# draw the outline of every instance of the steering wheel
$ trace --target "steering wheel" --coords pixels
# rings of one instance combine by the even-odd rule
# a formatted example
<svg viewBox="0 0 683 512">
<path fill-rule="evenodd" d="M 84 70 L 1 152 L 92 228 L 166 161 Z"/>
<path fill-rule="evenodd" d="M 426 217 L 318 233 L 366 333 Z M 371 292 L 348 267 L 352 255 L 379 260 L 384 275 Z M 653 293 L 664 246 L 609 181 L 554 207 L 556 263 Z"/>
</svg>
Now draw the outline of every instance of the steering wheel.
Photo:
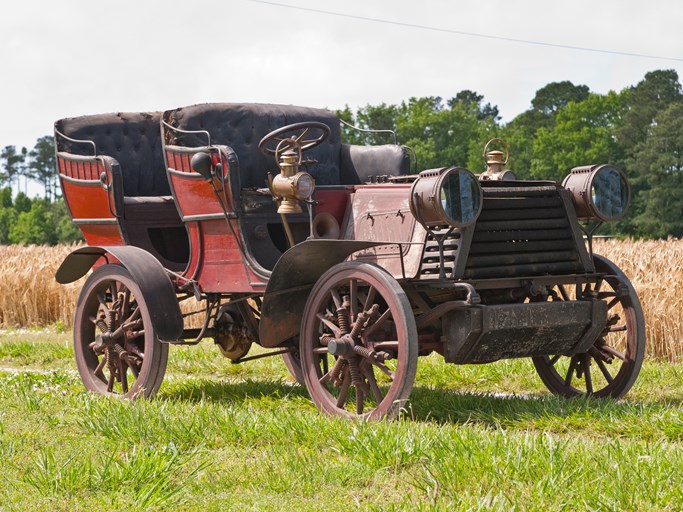
<svg viewBox="0 0 683 512">
<path fill-rule="evenodd" d="M 276 155 L 289 149 L 299 148 L 302 152 L 313 148 L 319 145 L 329 137 L 330 133 L 330 129 L 328 125 L 324 123 L 315 121 L 307 121 L 284 126 L 269 133 L 261 139 L 258 146 L 260 151 L 266 155 Z M 306 138 L 310 134 L 310 138 Z"/>
</svg>

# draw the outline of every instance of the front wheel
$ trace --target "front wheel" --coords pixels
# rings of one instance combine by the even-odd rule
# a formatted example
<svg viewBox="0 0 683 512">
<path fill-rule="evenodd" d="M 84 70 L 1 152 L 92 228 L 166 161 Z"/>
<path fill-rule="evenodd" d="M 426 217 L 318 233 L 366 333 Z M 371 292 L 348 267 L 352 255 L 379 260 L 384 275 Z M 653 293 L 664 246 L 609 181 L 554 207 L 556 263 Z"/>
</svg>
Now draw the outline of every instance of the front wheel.
<svg viewBox="0 0 683 512">
<path fill-rule="evenodd" d="M 416 324 L 408 298 L 397 281 L 382 268 L 366 263 L 346 262 L 334 266 L 319 278 L 310 295 L 304 311 L 300 336 L 300 356 L 304 379 L 312 399 L 320 411 L 330 415 L 371 419 L 390 418 L 396 416 L 410 395 L 416 375 L 418 351 Z"/>
<path fill-rule="evenodd" d="M 168 345 L 160 343 L 154 331 L 146 302 L 138 286 L 127 269 L 119 265 L 109 264 L 98 268 L 89 276 L 78 298 L 74 323 L 74 348 L 77 367 L 86 389 L 104 395 L 116 395 L 128 398 L 151 397 L 158 391 L 165 373 L 168 356 Z"/>
<path fill-rule="evenodd" d="M 580 290 L 584 294 L 588 292 L 607 302 L 607 325 L 588 352 L 569 356 L 559 355 L 534 357 L 533 362 L 539 376 L 549 390 L 555 394 L 567 397 L 587 395 L 617 398 L 624 396 L 634 384 L 642 365 L 645 349 L 645 323 L 641 305 L 634 288 L 626 276 L 613 262 L 601 256 L 595 255 L 594 259 L 597 273 L 605 274 L 605 278 L 594 285 L 593 289 Z M 572 296 L 560 286 L 559 299 L 569 300 Z"/>
</svg>

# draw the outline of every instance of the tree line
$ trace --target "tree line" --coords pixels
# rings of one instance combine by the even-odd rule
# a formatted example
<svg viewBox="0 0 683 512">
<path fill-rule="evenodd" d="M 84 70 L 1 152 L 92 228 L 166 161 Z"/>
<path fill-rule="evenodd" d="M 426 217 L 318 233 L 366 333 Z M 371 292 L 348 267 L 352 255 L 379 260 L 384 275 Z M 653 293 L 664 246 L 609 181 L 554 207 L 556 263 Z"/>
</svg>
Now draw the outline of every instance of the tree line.
<svg viewBox="0 0 683 512">
<path fill-rule="evenodd" d="M 348 106 L 336 112 L 342 120 L 365 131 L 342 127 L 344 141 L 353 144 L 382 144 L 394 141 L 392 136 L 380 130 L 396 132 L 399 142 L 414 150 L 417 170 L 454 165 L 464 166 L 476 173 L 484 171 L 483 146 L 487 140 L 497 136 L 508 143 L 510 156 L 508 167 L 521 179 L 562 180 L 574 166 L 609 163 L 624 169 L 634 189 L 631 211 L 623 221 L 603 227 L 602 233 L 648 238 L 682 237 L 683 233 L 683 93 L 676 70 L 658 70 L 647 73 L 641 81 L 618 92 L 594 93 L 587 86 L 566 81 L 549 83 L 535 93 L 530 108 L 507 123 L 502 123 L 497 106 L 485 101 L 483 95 L 464 89 L 448 100 L 437 96 L 411 98 L 398 104 L 369 105 L 353 110 Z M 0 153 L 0 243 L 60 243 L 80 239 L 79 231 L 70 223 L 58 184 L 52 136 L 38 138 L 33 149 L 5 146 Z M 18 187 L 20 177 L 38 183 L 44 192 L 43 198 L 29 199 Z"/>
<path fill-rule="evenodd" d="M 18 243 L 27 244 L 46 244 L 51 245 L 82 240 L 81 234 L 77 227 L 71 223 L 65 204 L 60 195 L 52 135 L 38 138 L 33 148 L 29 150 L 25 147 L 18 149 L 13 145 L 5 146 L 0 152 L 0 244 Z M 29 198 L 26 192 L 27 181 L 37 183 L 43 189 L 43 197 Z M 24 178 L 25 190 L 21 190 L 21 178 Z"/>
<path fill-rule="evenodd" d="M 397 105 L 391 104 L 368 105 L 353 111 L 347 107 L 337 112 L 343 120 L 364 130 L 393 130 L 401 143 L 414 149 L 418 170 L 454 165 L 464 166 L 476 173 L 484 171 L 483 146 L 489 138 L 500 137 L 508 143 L 510 155 L 508 166 L 521 179 L 562 180 L 572 168 L 581 165 L 611 163 L 627 172 L 633 191 L 631 211 L 623 221 L 602 227 L 601 232 L 645 238 L 683 237 L 683 94 L 676 70 L 658 70 L 647 73 L 641 81 L 618 92 L 594 93 L 585 85 L 576 85 L 569 81 L 549 83 L 536 92 L 529 109 L 507 123 L 501 123 L 498 108 L 473 91 L 465 90 L 446 100 L 440 97 L 411 98 Z M 345 141 L 358 144 L 379 144 L 389 142 L 385 133 L 360 132 L 344 127 Z"/>
</svg>

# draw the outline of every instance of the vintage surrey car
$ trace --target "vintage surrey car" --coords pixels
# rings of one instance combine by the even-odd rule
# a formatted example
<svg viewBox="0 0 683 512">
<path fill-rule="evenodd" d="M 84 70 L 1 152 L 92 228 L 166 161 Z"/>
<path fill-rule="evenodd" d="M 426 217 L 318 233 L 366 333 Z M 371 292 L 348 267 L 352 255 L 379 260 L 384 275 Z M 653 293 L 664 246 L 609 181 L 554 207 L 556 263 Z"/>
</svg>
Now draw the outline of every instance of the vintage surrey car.
<svg viewBox="0 0 683 512">
<path fill-rule="evenodd" d="M 55 124 L 55 142 L 61 187 L 71 216 L 88 244 L 73 251 L 57 270 L 56 281 L 69 284 L 87 274 L 74 314 L 75 361 L 86 389 L 103 394 L 151 398 L 162 384 L 170 345 L 191 345 L 211 337 L 222 355 L 237 363 L 280 354 L 294 378 L 306 386 L 314 403 L 325 414 L 378 419 L 397 415 L 411 395 L 419 357 L 435 352 L 455 364 L 486 363 L 505 358 L 531 357 L 539 377 L 552 393 L 567 396 L 621 397 L 632 387 L 642 364 L 645 342 L 643 313 L 633 286 L 615 263 L 592 252 L 592 235 L 601 223 L 620 219 L 628 210 L 631 189 L 623 172 L 608 164 L 573 168 L 563 183 L 519 180 L 507 168 L 507 144 L 496 138 L 484 147 L 481 174 L 454 165 L 410 174 L 415 164 L 410 149 L 399 145 L 357 146 L 342 143 L 340 120 L 329 110 L 278 105 L 213 103 L 190 106 L 161 112 L 119 113 L 60 119 Z M 201 303 L 199 322 L 191 324 L 179 304 L 192 297 Z M 262 347 L 254 356 L 248 354 L 254 342 Z"/>
</svg>

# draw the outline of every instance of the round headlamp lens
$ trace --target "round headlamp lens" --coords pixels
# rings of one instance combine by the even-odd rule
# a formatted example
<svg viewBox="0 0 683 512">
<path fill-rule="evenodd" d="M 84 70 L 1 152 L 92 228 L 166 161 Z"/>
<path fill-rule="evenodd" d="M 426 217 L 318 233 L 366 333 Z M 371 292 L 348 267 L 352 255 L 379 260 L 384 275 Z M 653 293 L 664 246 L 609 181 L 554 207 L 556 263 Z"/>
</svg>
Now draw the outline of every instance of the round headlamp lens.
<svg viewBox="0 0 683 512">
<path fill-rule="evenodd" d="M 591 198 L 596 210 L 600 217 L 606 220 L 615 220 L 621 218 L 626 213 L 630 199 L 630 192 L 628 184 L 625 177 L 621 171 L 611 166 L 603 166 L 596 171 L 591 184 Z"/>
</svg>

